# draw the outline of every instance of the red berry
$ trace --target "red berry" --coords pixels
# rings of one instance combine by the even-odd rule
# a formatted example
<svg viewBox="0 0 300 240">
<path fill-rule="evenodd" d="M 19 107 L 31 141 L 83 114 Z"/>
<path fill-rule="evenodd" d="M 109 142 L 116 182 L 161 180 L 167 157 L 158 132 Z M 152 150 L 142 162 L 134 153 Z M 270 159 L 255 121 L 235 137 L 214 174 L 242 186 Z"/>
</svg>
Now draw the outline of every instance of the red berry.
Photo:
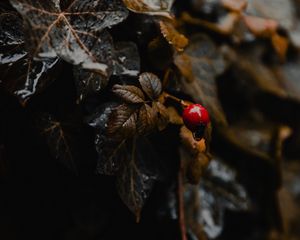
<svg viewBox="0 0 300 240">
<path fill-rule="evenodd" d="M 198 127 L 202 125 L 202 126 L 206 126 L 210 121 L 209 113 L 208 112 L 202 105 L 198 104 L 192 104 L 190 105 L 184 109 L 182 117 L 185 125 L 186 125 L 187 128 L 193 132 L 197 131 Z"/>
</svg>

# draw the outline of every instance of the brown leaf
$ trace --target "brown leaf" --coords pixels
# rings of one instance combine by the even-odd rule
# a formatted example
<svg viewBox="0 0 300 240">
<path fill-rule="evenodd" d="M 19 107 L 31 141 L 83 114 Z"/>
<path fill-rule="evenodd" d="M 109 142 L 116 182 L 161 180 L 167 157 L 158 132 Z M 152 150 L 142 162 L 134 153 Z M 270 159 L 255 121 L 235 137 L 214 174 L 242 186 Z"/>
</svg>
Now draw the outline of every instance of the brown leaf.
<svg viewBox="0 0 300 240">
<path fill-rule="evenodd" d="M 167 110 L 169 118 L 169 122 L 176 125 L 183 125 L 183 121 L 181 116 L 178 112 L 173 106 L 169 106 L 168 108 L 167 106 Z"/>
<path fill-rule="evenodd" d="M 280 36 L 280 35 L 276 33 L 277 34 L 273 34 L 271 38 L 272 44 L 279 57 L 282 63 L 283 61 L 284 63 L 286 56 L 287 52 L 289 43 L 288 44 L 288 39 L 286 37 Z"/>
<path fill-rule="evenodd" d="M 100 58 L 101 54 L 97 46 L 102 42 L 96 34 L 105 28 L 117 24 L 125 19 L 129 13 L 120 1 L 116 0 L 97 0 L 73 1 L 65 9 L 61 9 L 60 2 L 53 0 L 46 1 L 24 0 L 10 0 L 11 3 L 23 17 L 29 35 L 28 44 L 31 54 L 37 58 L 50 58 L 58 56 L 72 64 L 81 66 L 82 68 L 97 71 L 105 75 L 108 75 L 109 68 L 105 61 Z"/>
<path fill-rule="evenodd" d="M 129 136 L 133 136 L 136 132 L 137 118 L 137 111 L 136 109 L 125 104 L 122 104 L 113 109 L 108 121 L 107 122 L 107 129 L 108 135 L 112 136 L 114 138 L 122 137 L 124 139 Z"/>
<path fill-rule="evenodd" d="M 113 86 L 112 91 L 118 96 L 124 100 L 129 103 L 143 103 L 145 99 L 145 97 L 143 93 L 138 87 L 131 85 L 119 85 L 117 84 Z"/>
<path fill-rule="evenodd" d="M 195 140 L 191 132 L 184 125 L 180 130 L 180 135 L 183 147 L 182 145 L 180 152 L 181 159 L 184 165 L 186 177 L 190 183 L 195 184 L 199 183 L 199 182 L 204 170 L 208 165 L 210 161 L 211 157 L 207 152 L 209 142 L 207 142 L 203 139 L 200 141 L 195 141 Z"/>
<path fill-rule="evenodd" d="M 130 10 L 137 13 L 141 13 L 151 15 L 155 15 L 164 17 L 171 18 L 170 10 L 174 1 L 175 0 L 123 0 L 124 3 L 127 7 Z"/>
<path fill-rule="evenodd" d="M 162 89 L 162 85 L 160 80 L 156 75 L 151 73 L 145 72 L 146 73 L 142 73 L 139 77 L 139 81 L 143 90 L 147 95 L 150 99 L 154 100 L 158 98 L 161 93 Z"/>
<path fill-rule="evenodd" d="M 184 50 L 184 49 L 188 44 L 188 40 L 184 35 L 179 33 L 175 28 L 172 23 L 165 21 L 161 21 L 159 22 L 160 28 L 160 30 L 162 34 L 168 42 L 170 44 L 179 52 Z"/>
<path fill-rule="evenodd" d="M 191 131 L 189 130 L 184 126 L 182 126 L 180 130 L 180 135 L 183 145 L 187 147 L 191 153 L 196 155 L 197 154 L 200 152 L 205 152 L 207 147 L 206 146 L 205 140 L 203 139 L 200 141 L 196 141 L 193 136 Z"/>
<path fill-rule="evenodd" d="M 183 21 L 189 24 L 203 27 L 215 32 L 226 35 L 231 34 L 234 30 L 235 25 L 240 19 L 240 14 L 236 12 L 230 12 L 224 16 L 223 16 L 219 18 L 217 23 L 214 23 L 203 19 L 192 17 L 189 13 L 185 12 L 183 12 L 181 17 Z"/>
<path fill-rule="evenodd" d="M 202 103 L 208 110 L 213 120 L 222 125 L 226 125 L 227 121 L 218 98 L 216 77 L 225 70 L 225 63 L 223 58 L 212 41 L 205 35 L 197 34 L 190 39 L 190 43 L 185 52 L 176 56 L 174 62 L 181 72 L 185 79 L 181 81 L 184 91 L 192 96 L 196 102 Z"/>
<path fill-rule="evenodd" d="M 155 127 L 156 121 L 156 113 L 153 108 L 151 108 L 148 104 L 144 104 L 140 109 L 139 111 L 138 122 L 138 126 L 137 126 L 139 134 L 142 135 L 150 131 Z"/>
<path fill-rule="evenodd" d="M 154 101 L 152 104 L 154 111 L 155 111 L 157 116 L 155 117 L 157 118 L 156 122 L 157 126 L 160 131 L 166 128 L 166 127 L 170 121 L 169 112 L 165 106 L 159 102 Z"/>
</svg>

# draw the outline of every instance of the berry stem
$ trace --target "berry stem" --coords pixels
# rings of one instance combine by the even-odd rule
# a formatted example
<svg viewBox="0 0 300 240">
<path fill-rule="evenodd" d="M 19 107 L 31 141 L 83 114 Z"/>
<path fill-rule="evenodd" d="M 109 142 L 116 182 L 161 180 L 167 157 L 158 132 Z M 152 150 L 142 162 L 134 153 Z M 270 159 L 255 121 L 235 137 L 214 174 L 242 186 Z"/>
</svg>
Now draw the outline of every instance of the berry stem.
<svg viewBox="0 0 300 240">
<path fill-rule="evenodd" d="M 166 99 L 170 99 L 178 103 L 184 108 L 185 108 L 190 105 L 189 103 L 185 101 L 170 94 L 165 92 L 162 93 L 164 94 L 162 94 L 165 100 Z"/>
</svg>

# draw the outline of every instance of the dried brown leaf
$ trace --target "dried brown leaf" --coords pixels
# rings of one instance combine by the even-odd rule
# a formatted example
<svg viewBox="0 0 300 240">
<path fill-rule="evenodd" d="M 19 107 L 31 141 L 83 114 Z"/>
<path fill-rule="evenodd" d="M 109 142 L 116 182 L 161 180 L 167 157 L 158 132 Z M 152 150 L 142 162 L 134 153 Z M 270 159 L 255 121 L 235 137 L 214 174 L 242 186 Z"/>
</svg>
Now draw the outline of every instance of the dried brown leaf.
<svg viewBox="0 0 300 240">
<path fill-rule="evenodd" d="M 159 102 L 155 101 L 151 103 L 153 104 L 152 105 L 154 110 L 155 111 L 157 116 L 155 117 L 157 118 L 156 121 L 157 126 L 160 131 L 166 128 L 166 127 L 170 121 L 169 112 L 165 106 Z"/>
<path fill-rule="evenodd" d="M 204 138 L 200 141 L 196 141 L 193 136 L 191 132 L 184 125 L 180 130 L 180 135 L 182 143 L 182 146 L 180 150 L 180 155 L 184 165 L 186 177 L 190 183 L 195 184 L 199 183 L 201 175 L 202 175 L 204 170 L 208 165 L 210 161 L 211 157 L 207 152 L 209 142 L 206 142 Z"/>
<path fill-rule="evenodd" d="M 119 136 L 124 139 L 129 136 L 133 136 L 136 132 L 137 118 L 137 111 L 136 109 L 125 104 L 122 104 L 113 109 L 112 113 L 110 114 L 109 119 L 107 122 L 107 129 L 108 135 L 113 137 L 114 138 L 118 138 Z"/>
<path fill-rule="evenodd" d="M 113 86 L 112 91 L 118 96 L 124 100 L 129 103 L 143 103 L 145 99 L 145 97 L 142 91 L 138 87 L 131 85 L 119 85 L 117 84 Z"/>
<path fill-rule="evenodd" d="M 123 0 L 124 3 L 127 7 L 130 10 L 137 13 L 141 13 L 151 15 L 155 15 L 169 18 L 173 17 L 171 15 L 170 10 L 174 1 L 175 0 Z"/>
<path fill-rule="evenodd" d="M 179 52 L 184 50 L 184 49 L 188 44 L 188 39 L 182 34 L 177 31 L 172 23 L 165 21 L 161 21 L 159 22 L 160 28 L 160 30 L 162 34 L 168 42 L 170 44 Z"/>
<path fill-rule="evenodd" d="M 143 90 L 147 95 L 150 99 L 154 100 L 158 98 L 161 93 L 162 89 L 162 85 L 160 80 L 156 75 L 151 73 L 145 72 L 146 73 L 142 73 L 139 77 L 139 81 Z"/>
<path fill-rule="evenodd" d="M 149 104 L 145 104 L 140 108 L 138 118 L 138 126 L 137 126 L 139 135 L 142 135 L 150 131 L 155 127 L 156 123 L 156 114 L 155 110 L 148 105 Z"/>
</svg>

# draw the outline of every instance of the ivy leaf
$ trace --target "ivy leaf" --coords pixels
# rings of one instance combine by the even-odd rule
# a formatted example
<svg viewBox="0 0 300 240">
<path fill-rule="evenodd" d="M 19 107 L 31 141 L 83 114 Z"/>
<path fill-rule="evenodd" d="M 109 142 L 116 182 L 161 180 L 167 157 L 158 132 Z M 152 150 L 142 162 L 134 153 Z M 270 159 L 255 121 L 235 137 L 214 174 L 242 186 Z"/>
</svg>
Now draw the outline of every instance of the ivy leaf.
<svg viewBox="0 0 300 240">
<path fill-rule="evenodd" d="M 141 86 L 143 90 L 147 95 L 150 99 L 154 100 L 158 98 L 162 91 L 162 85 L 160 79 L 154 74 L 147 72 L 143 73 L 139 76 L 139 81 Z"/>
<path fill-rule="evenodd" d="M 127 7 L 130 10 L 137 13 L 141 13 L 151 15 L 155 15 L 164 17 L 171 18 L 170 10 L 173 4 L 174 0 L 123 0 L 124 3 Z"/>
<path fill-rule="evenodd" d="M 98 92 L 104 88 L 107 84 L 112 73 L 113 63 L 113 53 L 114 55 L 113 41 L 110 35 L 107 31 L 103 31 L 100 33 L 94 34 L 98 37 L 96 40 L 94 51 L 97 51 L 98 61 L 105 62 L 108 67 L 107 71 L 105 75 L 98 71 L 82 69 L 82 68 L 78 66 L 74 66 L 74 72 L 75 82 L 77 90 L 78 100 L 81 101 L 87 96 L 94 93 Z"/>
<path fill-rule="evenodd" d="M 139 74 L 140 70 L 140 58 L 137 46 L 134 42 L 118 42 L 115 44 L 114 53 L 114 61 L 113 59 L 114 66 L 114 70 L 113 74 L 116 75 L 136 76 Z"/>
<path fill-rule="evenodd" d="M 0 53 L 0 70 L 2 73 L 0 84 L 5 90 L 17 97 L 22 104 L 25 104 L 28 99 L 34 94 L 42 91 L 50 84 L 52 79 L 48 74 L 59 65 L 59 58 L 43 59 L 43 61 L 36 61 L 30 57 L 24 49 L 24 36 L 22 25 L 22 19 L 15 13 L 0 14 L 0 44 L 1 48 Z"/>
<path fill-rule="evenodd" d="M 89 0 L 81 1 L 73 0 L 65 9 L 61 9 L 59 2 L 54 0 L 46 1 L 20 0 L 10 0 L 12 4 L 22 16 L 25 20 L 26 28 L 29 36 L 28 43 L 29 48 L 32 55 L 38 58 L 53 57 L 59 56 L 63 59 L 72 64 L 81 66 L 82 68 L 97 71 L 102 74 L 108 75 L 108 65 L 102 61 L 101 52 L 99 52 L 97 46 L 100 40 L 95 32 L 99 32 L 106 28 L 115 25 L 127 18 L 128 12 L 121 2 L 117 0 Z"/>
<path fill-rule="evenodd" d="M 25 61 L 27 66 L 27 71 L 26 80 L 23 87 L 15 92 L 15 95 L 20 99 L 22 103 L 24 103 L 34 94 L 44 89 L 52 82 L 51 78 L 47 74 L 57 66 L 59 62 L 59 58 L 56 58 L 52 59 L 48 59 L 41 62 L 33 61 L 35 60 L 27 59 Z"/>
<path fill-rule="evenodd" d="M 6 47 L 10 46 L 17 47 L 25 43 L 23 38 L 24 34 L 23 31 L 22 20 L 16 13 L 12 12 L 4 12 L 0 13 L 0 46 L 2 47 Z"/>
<path fill-rule="evenodd" d="M 177 31 L 172 23 L 165 21 L 160 21 L 159 23 L 161 32 L 164 37 L 168 42 L 170 44 L 179 52 L 183 51 L 186 46 L 187 46 L 189 41 L 188 40 L 183 34 L 181 34 Z"/>
<path fill-rule="evenodd" d="M 112 102 L 107 103 L 103 104 L 90 116 L 86 120 L 87 124 L 92 127 L 96 129 L 95 145 L 98 153 L 97 170 L 99 174 L 111 175 L 115 175 L 119 169 L 120 163 L 125 155 L 126 154 L 121 154 L 124 149 L 125 137 L 127 136 L 121 136 L 121 139 L 117 138 L 120 134 L 117 132 L 123 129 L 119 125 L 118 128 L 114 122 L 114 113 L 117 109 L 121 108 L 122 109 L 127 107 L 122 105 L 121 106 L 116 103 Z"/>
<path fill-rule="evenodd" d="M 145 104 L 141 107 L 124 104 L 118 105 L 115 103 L 107 103 L 100 107 L 87 121 L 89 125 L 95 128 L 97 132 L 95 142 L 98 155 L 97 170 L 99 174 L 115 175 L 117 179 L 117 189 L 122 200 L 136 216 L 137 221 L 139 221 L 141 210 L 152 189 L 154 182 L 159 177 L 158 168 L 156 164 L 157 157 L 155 151 L 145 137 L 138 136 L 136 128 L 140 124 L 137 113 L 143 111 L 147 119 L 149 112 L 154 110 L 150 106 Z M 155 112 L 152 117 L 154 118 Z M 149 126 L 146 122 L 145 125 Z"/>
<path fill-rule="evenodd" d="M 69 133 L 69 128 L 75 126 L 70 126 L 55 119 L 52 115 L 46 113 L 37 117 L 37 126 L 42 136 L 44 136 L 46 140 L 51 153 L 57 159 L 64 165 L 69 169 L 77 174 L 78 171 L 76 158 L 77 153 L 73 137 Z"/>
<path fill-rule="evenodd" d="M 203 104 L 209 111 L 213 119 L 218 123 L 222 125 L 227 125 L 227 121 L 224 113 L 218 98 L 216 79 L 217 76 L 225 70 L 225 64 L 224 60 L 217 50 L 216 47 L 210 38 L 205 35 L 197 34 L 191 37 L 189 46 L 186 49 L 183 54 L 180 54 L 175 57 L 175 63 L 186 80 L 182 81 L 182 85 L 184 90 L 193 97 L 195 101 Z"/>
<path fill-rule="evenodd" d="M 136 216 L 137 223 L 139 221 L 142 208 L 150 194 L 153 187 L 154 183 L 159 177 L 157 166 L 155 165 L 155 161 L 157 157 L 154 150 L 149 142 L 144 138 L 139 138 L 137 139 L 133 139 L 132 142 L 127 143 L 127 151 L 126 160 L 122 162 L 122 166 L 121 167 L 117 177 L 117 189 L 122 200 L 127 206 Z"/>
<path fill-rule="evenodd" d="M 100 133 L 96 135 L 95 145 L 96 143 L 96 149 L 98 153 L 97 167 L 97 171 L 99 174 L 110 175 L 108 176 L 113 176 L 117 174 L 122 164 L 122 162 L 126 160 L 126 140 L 121 141 L 107 138 L 104 134 Z"/>
<path fill-rule="evenodd" d="M 118 96 L 124 100 L 129 103 L 143 103 L 145 99 L 145 97 L 143 93 L 138 87 L 131 85 L 119 85 L 117 84 L 113 86 L 112 91 Z"/>
</svg>

